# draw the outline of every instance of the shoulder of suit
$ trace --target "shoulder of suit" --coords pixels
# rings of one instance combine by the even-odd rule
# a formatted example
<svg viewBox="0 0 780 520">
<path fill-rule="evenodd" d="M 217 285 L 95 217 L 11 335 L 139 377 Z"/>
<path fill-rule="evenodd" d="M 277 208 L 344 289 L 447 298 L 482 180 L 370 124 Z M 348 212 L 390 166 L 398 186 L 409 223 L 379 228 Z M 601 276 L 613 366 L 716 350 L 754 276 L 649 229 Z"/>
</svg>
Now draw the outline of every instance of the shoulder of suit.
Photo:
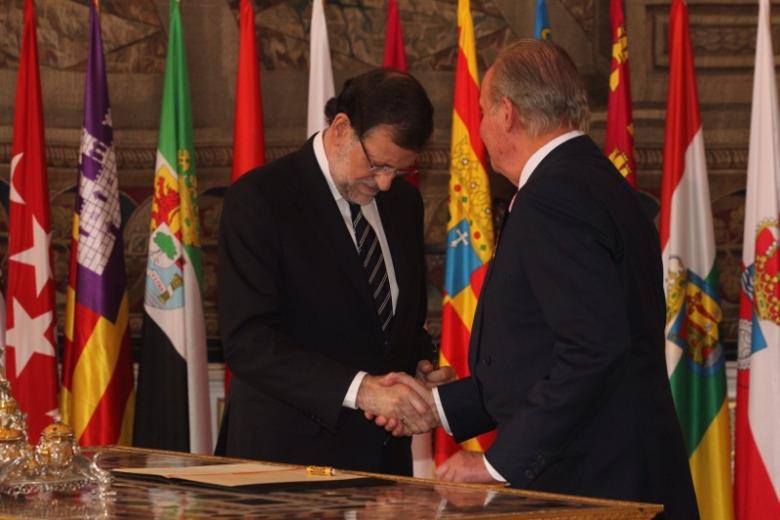
<svg viewBox="0 0 780 520">
<path fill-rule="evenodd" d="M 301 149 L 294 151 L 264 165 L 247 172 L 229 187 L 228 193 L 235 196 L 239 193 L 249 194 L 257 192 L 267 194 L 279 194 L 293 184 L 303 168 L 316 168 L 316 161 L 312 162 L 307 155 L 306 144 Z M 309 148 L 309 153 L 313 154 Z"/>
<path fill-rule="evenodd" d="M 531 211 L 551 212 L 579 220 L 600 220 L 608 211 L 608 201 L 622 195 L 627 185 L 606 157 L 589 139 L 583 143 L 578 139 L 562 145 L 543 161 L 523 188 L 519 191 L 516 206 L 522 208 L 520 212 Z"/>
<path fill-rule="evenodd" d="M 548 189 L 556 192 L 560 190 L 584 191 L 591 191 L 595 188 L 608 190 L 610 185 L 617 188 L 621 184 L 625 184 L 619 173 L 609 160 L 588 136 L 581 136 L 564 143 L 554 150 L 545 158 L 531 177 L 527 185 L 538 190 Z"/>
</svg>

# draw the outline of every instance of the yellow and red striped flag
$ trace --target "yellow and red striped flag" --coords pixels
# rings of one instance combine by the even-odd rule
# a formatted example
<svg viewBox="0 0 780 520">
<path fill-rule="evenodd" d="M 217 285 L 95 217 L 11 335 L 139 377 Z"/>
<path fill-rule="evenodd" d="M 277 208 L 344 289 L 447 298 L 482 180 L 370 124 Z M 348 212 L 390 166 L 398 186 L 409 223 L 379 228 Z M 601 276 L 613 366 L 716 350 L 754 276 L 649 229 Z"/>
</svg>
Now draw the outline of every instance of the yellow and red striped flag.
<svg viewBox="0 0 780 520">
<path fill-rule="evenodd" d="M 65 346 L 63 360 L 63 376 L 60 401 L 63 422 L 70 423 L 81 445 L 129 444 L 131 440 L 134 403 L 132 357 L 128 331 L 128 310 L 118 182 L 111 118 L 98 11 L 95 4 L 90 3 L 90 38 L 85 90 L 84 114 L 80 151 L 78 189 L 75 199 L 65 322 Z"/>
<path fill-rule="evenodd" d="M 484 278 L 494 250 L 494 240 L 490 190 L 487 172 L 485 147 L 480 137 L 479 83 L 473 26 L 469 0 L 459 0 L 457 9 L 458 47 L 455 80 L 451 150 L 449 216 L 447 236 L 440 360 L 442 366 L 453 366 L 459 379 L 468 376 L 468 349 L 473 319 Z M 440 465 L 459 448 L 452 438 L 439 427 L 435 439 L 435 461 Z M 462 443 L 463 448 L 472 451 L 483 451 L 488 448 L 494 436 L 492 432 Z"/>
<path fill-rule="evenodd" d="M 623 0 L 611 0 L 610 11 L 612 38 L 612 49 L 611 70 L 609 80 L 609 90 L 605 145 L 605 153 L 618 170 L 635 189 L 637 185 L 634 149 L 633 121 L 632 117 L 628 57 L 628 43 L 623 10 Z"/>
</svg>

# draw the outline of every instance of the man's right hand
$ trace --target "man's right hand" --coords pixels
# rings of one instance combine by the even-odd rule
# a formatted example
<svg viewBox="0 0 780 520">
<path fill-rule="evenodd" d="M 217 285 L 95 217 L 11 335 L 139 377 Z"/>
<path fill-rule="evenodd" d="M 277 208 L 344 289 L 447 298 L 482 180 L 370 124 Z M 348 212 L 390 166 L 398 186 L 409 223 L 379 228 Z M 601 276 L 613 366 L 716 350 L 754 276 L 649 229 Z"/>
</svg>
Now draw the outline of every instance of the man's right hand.
<svg viewBox="0 0 780 520">
<path fill-rule="evenodd" d="M 408 435 L 429 431 L 438 424 L 439 420 L 432 399 L 428 400 L 425 396 L 426 389 L 407 374 L 400 374 L 393 373 L 383 376 L 365 376 L 359 388 L 356 401 L 357 407 L 362 410 L 368 419 L 384 418 L 383 424 L 378 424 L 385 427 L 395 435 Z M 413 385 L 420 387 L 416 389 Z"/>
</svg>

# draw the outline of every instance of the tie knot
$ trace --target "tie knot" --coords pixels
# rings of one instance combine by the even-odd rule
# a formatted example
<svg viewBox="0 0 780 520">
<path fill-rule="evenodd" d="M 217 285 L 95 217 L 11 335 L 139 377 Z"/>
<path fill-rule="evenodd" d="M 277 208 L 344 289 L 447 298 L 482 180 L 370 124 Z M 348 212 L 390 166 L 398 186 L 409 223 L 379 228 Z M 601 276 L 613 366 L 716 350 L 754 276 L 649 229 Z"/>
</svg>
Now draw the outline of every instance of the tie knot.
<svg viewBox="0 0 780 520">
<path fill-rule="evenodd" d="M 351 215 L 353 222 L 357 219 L 358 215 L 362 214 L 361 206 L 357 204 L 351 203 L 349 203 L 349 206 Z"/>
</svg>

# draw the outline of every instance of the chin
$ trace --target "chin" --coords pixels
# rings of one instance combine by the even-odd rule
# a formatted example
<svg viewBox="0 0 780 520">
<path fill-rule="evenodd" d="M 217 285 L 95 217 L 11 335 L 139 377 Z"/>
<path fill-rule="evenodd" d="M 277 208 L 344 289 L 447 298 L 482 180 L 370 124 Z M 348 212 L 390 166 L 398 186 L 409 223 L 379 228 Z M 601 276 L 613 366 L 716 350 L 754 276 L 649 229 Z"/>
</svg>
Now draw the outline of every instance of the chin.
<svg viewBox="0 0 780 520">
<path fill-rule="evenodd" d="M 374 196 L 370 196 L 357 193 L 353 193 L 346 199 L 351 203 L 363 206 L 369 204 L 374 198 Z"/>
<path fill-rule="evenodd" d="M 368 204 L 374 199 L 378 192 L 374 191 L 372 193 L 368 194 L 359 189 L 355 189 L 350 192 L 348 199 L 355 204 L 364 205 Z"/>
</svg>

